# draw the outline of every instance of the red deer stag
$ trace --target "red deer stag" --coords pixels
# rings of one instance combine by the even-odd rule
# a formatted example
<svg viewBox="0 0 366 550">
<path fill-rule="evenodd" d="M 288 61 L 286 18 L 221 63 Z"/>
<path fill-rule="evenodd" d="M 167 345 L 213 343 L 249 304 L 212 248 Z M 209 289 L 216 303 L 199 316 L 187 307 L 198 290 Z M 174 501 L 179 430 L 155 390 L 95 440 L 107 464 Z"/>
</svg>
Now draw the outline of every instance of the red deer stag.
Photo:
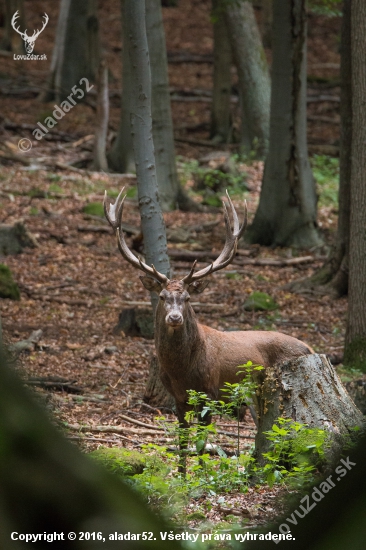
<svg viewBox="0 0 366 550">
<path fill-rule="evenodd" d="M 197 322 L 194 312 L 189 302 L 191 294 L 202 292 L 208 284 L 205 277 L 227 266 L 235 255 L 238 240 L 244 231 L 247 223 L 247 210 L 245 205 L 245 217 L 241 227 L 234 207 L 228 194 L 229 207 L 233 218 L 234 227 L 232 232 L 226 206 L 223 202 L 226 231 L 226 239 L 223 250 L 215 261 L 208 266 L 196 272 L 194 263 L 188 275 L 180 280 L 170 279 L 145 263 L 130 251 L 125 241 L 122 228 L 122 217 L 124 197 L 120 200 L 122 190 L 115 203 L 107 206 L 107 197 L 105 193 L 104 206 L 107 219 L 117 234 L 118 246 L 123 257 L 136 268 L 141 270 L 148 275 L 139 277 L 146 289 L 158 293 L 160 299 L 157 306 L 155 316 L 155 343 L 162 383 L 175 399 L 177 415 L 180 425 L 186 427 L 185 414 L 189 407 L 187 403 L 187 390 L 191 389 L 206 393 L 209 398 L 216 400 L 224 397 L 219 393 L 225 382 L 233 383 L 238 382 L 238 366 L 251 361 L 266 368 L 280 362 L 313 353 L 311 348 L 296 338 L 281 333 L 268 331 L 243 331 L 223 332 L 208 327 Z"/>
</svg>

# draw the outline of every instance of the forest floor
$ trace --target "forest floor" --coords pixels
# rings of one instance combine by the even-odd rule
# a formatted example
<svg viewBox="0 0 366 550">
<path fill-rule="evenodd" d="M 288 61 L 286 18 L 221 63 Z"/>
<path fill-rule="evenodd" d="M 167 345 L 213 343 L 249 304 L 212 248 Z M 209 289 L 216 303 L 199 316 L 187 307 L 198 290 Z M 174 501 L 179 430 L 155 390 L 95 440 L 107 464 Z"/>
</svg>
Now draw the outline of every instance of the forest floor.
<svg viewBox="0 0 366 550">
<path fill-rule="evenodd" d="M 87 165 L 91 158 L 95 113 L 95 96 L 74 108 L 45 138 L 26 153 L 18 152 L 17 143 L 22 138 L 32 139 L 31 129 L 54 109 L 53 104 L 42 104 L 37 99 L 38 90 L 45 88 L 51 57 L 57 18 L 54 3 L 35 0 L 29 15 L 31 27 L 45 10 L 50 16 L 50 23 L 37 41 L 37 52 L 48 54 L 45 62 L 17 62 L 5 55 L 0 80 L 2 108 L 1 132 L 2 136 L 0 181 L 1 223 L 11 224 L 21 219 L 37 240 L 37 248 L 25 248 L 22 254 L 0 259 L 10 267 L 21 291 L 21 301 L 1 300 L 1 314 L 5 339 L 12 343 L 25 339 L 35 330 L 42 329 L 41 340 L 20 356 L 22 376 L 34 385 L 57 380 L 47 388 L 38 387 L 60 424 L 73 425 L 75 429 L 67 431 L 68 436 L 87 452 L 101 445 L 134 448 L 148 442 L 167 444 L 167 435 L 157 429 L 154 418 L 160 411 L 150 409 L 142 402 L 154 341 L 114 332 L 121 310 L 137 302 L 148 305 L 149 298 L 134 269 L 120 257 L 111 231 L 102 219 L 85 212 L 87 204 L 103 201 L 104 188 L 113 196 L 124 184 L 129 189 L 137 185 L 134 177 L 90 172 Z M 284 287 L 287 283 L 310 275 L 321 266 L 334 236 L 337 220 L 337 207 L 334 201 L 320 200 L 319 224 L 326 244 L 318 249 L 300 252 L 289 249 L 270 249 L 240 243 L 246 255 L 237 255 L 238 261 L 213 276 L 209 287 L 194 308 L 200 322 L 220 330 L 247 329 L 278 330 L 304 340 L 318 352 L 341 356 L 344 341 L 347 301 L 322 296 L 293 294 Z M 309 22 L 309 95 L 316 99 L 309 102 L 309 142 L 316 152 L 337 152 L 339 141 L 339 20 L 310 16 Z M 213 43 L 208 0 L 181 0 L 179 7 L 164 9 L 169 57 L 172 61 L 169 66 L 172 91 L 180 98 L 210 90 L 212 83 L 212 62 L 191 62 L 188 55 L 211 56 Z M 210 105 L 208 101 L 189 101 L 176 99 L 172 103 L 182 181 L 189 190 L 193 184 L 188 159 L 199 159 L 214 148 L 187 142 L 209 140 Z M 176 229 L 189 229 L 183 242 L 171 242 L 168 246 L 175 249 L 221 251 L 224 235 L 223 214 L 219 211 L 203 213 L 172 212 L 163 215 L 172 240 L 178 241 Z M 243 510 L 251 525 L 264 523 L 279 511 L 276 495 L 285 489 L 252 488 L 245 494 L 227 495 L 225 510 L 212 495 L 207 517 L 214 523 L 224 518 L 228 508 Z M 110 70 L 111 89 L 118 91 L 120 84 L 120 20 L 114 2 L 104 2 L 100 17 L 102 40 Z M 240 217 L 244 199 L 248 202 L 250 223 L 258 203 L 263 163 L 246 161 L 240 164 L 250 190 L 233 197 Z M 279 307 L 273 312 L 247 312 L 242 308 L 247 296 L 254 290 L 270 293 Z M 138 201 L 130 197 L 125 213 L 125 221 L 139 229 Z M 119 99 L 112 96 L 110 123 L 111 138 L 119 125 Z M 242 426 L 243 445 L 253 444 L 254 423 L 247 417 Z M 176 278 L 190 270 L 191 263 L 171 260 Z M 292 264 L 287 260 L 300 256 L 311 256 L 305 263 Z M 282 260 L 282 265 L 260 265 L 259 260 Z M 218 222 L 206 231 L 197 231 L 197 227 L 210 222 Z M 118 432 L 103 432 L 100 426 L 118 426 Z M 90 432 L 80 433 L 77 426 L 90 426 Z M 176 63 L 177 54 L 186 56 L 188 61 Z M 227 436 L 221 436 L 224 446 L 231 443 Z M 236 103 L 233 112 L 235 124 L 238 118 Z M 224 421 L 226 431 L 234 431 Z M 136 425 L 136 419 L 147 426 Z"/>
</svg>

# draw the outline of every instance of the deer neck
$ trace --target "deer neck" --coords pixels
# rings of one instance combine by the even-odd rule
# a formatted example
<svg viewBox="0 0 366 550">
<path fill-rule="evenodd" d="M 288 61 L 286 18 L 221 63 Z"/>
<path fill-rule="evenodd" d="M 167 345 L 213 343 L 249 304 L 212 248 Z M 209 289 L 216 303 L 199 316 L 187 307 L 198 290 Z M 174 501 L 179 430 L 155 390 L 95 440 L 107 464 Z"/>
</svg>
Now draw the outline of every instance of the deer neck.
<svg viewBox="0 0 366 550">
<path fill-rule="evenodd" d="M 164 306 L 159 303 L 156 310 L 155 325 L 155 344 L 160 366 L 164 369 L 165 367 L 171 369 L 174 364 L 174 370 L 179 370 L 184 369 L 185 372 L 191 365 L 195 363 L 194 359 L 197 354 L 204 353 L 204 342 L 201 336 L 198 323 L 192 307 L 188 304 L 184 316 L 184 324 L 177 328 L 173 328 L 167 325 L 165 321 L 165 311 Z"/>
</svg>

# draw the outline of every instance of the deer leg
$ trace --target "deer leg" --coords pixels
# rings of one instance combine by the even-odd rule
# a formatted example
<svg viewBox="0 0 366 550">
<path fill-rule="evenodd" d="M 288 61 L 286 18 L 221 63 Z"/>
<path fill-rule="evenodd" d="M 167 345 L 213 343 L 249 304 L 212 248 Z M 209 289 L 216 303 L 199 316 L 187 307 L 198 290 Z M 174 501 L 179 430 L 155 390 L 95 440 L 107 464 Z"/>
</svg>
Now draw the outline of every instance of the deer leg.
<svg viewBox="0 0 366 550">
<path fill-rule="evenodd" d="M 189 425 L 185 418 L 186 406 L 176 403 L 177 416 L 178 418 L 180 431 L 179 436 L 179 455 L 178 472 L 186 476 L 186 461 L 188 445 L 187 431 L 186 431 Z"/>
</svg>

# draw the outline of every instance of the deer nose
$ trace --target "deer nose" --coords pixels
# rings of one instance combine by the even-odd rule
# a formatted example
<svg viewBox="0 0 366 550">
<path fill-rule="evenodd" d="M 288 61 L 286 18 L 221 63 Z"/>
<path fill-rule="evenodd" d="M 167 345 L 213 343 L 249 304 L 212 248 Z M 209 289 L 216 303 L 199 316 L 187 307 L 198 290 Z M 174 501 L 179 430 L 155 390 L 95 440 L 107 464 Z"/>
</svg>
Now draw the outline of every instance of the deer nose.
<svg viewBox="0 0 366 550">
<path fill-rule="evenodd" d="M 178 325 L 178 324 L 182 324 L 183 320 L 182 314 L 178 312 L 172 312 L 167 315 L 166 320 L 167 324 Z"/>
</svg>

